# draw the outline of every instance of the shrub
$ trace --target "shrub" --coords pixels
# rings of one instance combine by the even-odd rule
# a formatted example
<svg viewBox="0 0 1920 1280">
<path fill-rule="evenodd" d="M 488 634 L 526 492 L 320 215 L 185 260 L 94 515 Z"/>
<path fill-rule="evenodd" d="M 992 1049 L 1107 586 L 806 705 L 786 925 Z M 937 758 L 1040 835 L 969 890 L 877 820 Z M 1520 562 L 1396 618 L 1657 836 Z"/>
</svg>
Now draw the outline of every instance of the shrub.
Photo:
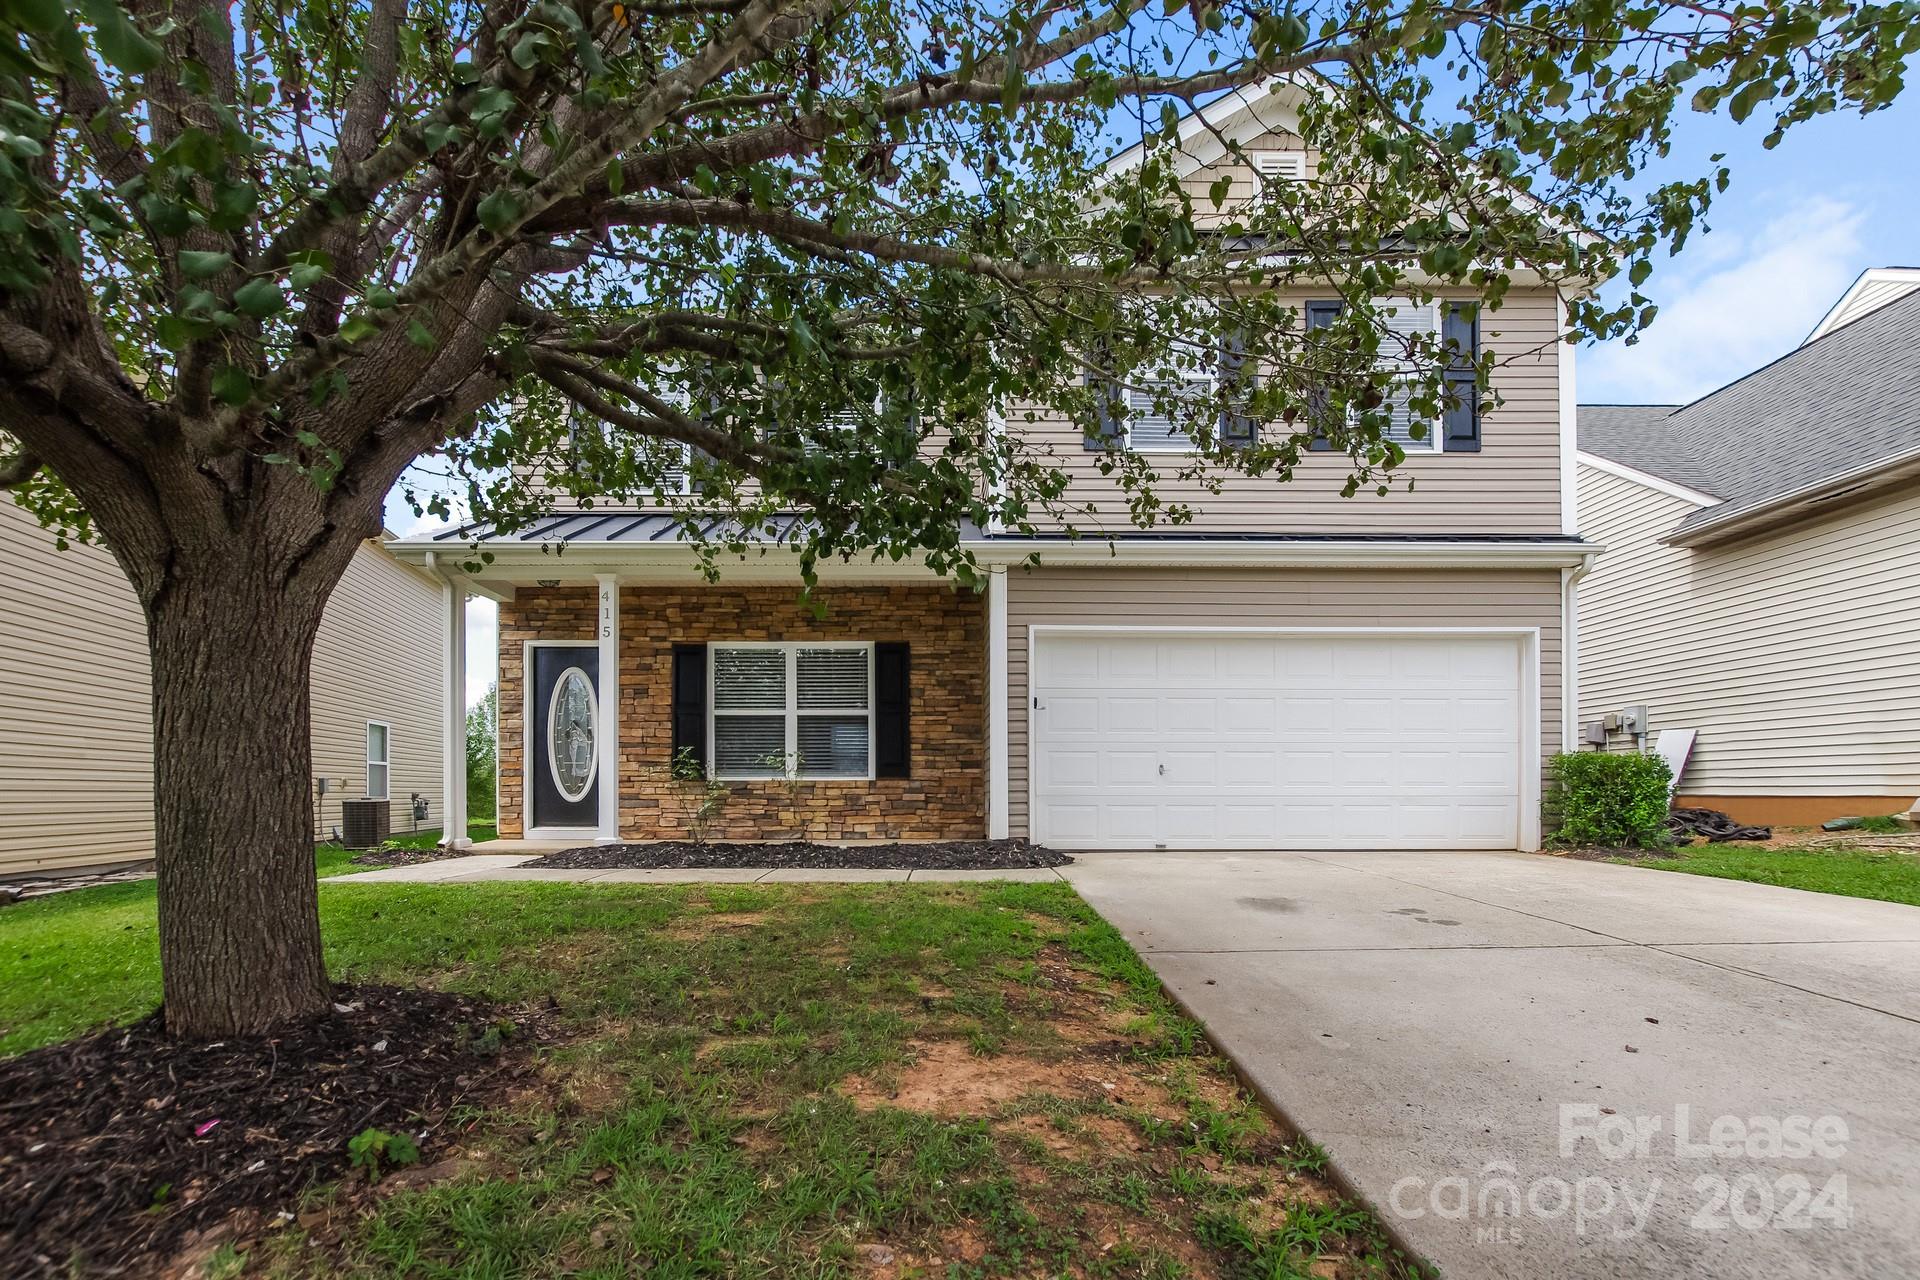
<svg viewBox="0 0 1920 1280">
<path fill-rule="evenodd" d="M 1671 770 L 1664 759 L 1656 755 L 1583 752 L 1557 755 L 1551 765 L 1551 780 L 1545 806 L 1550 842 L 1556 845 L 1659 848 L 1671 843 L 1664 824 L 1670 807 Z"/>
</svg>

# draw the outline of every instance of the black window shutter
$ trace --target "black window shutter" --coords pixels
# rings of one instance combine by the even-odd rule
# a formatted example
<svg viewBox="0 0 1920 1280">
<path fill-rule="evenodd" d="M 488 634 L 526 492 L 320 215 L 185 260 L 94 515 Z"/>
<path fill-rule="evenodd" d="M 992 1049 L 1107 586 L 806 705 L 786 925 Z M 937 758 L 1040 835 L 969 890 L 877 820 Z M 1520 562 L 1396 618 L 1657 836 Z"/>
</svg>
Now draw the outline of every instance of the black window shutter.
<svg viewBox="0 0 1920 1280">
<path fill-rule="evenodd" d="M 1119 386 L 1110 378 L 1107 368 L 1111 363 L 1109 350 L 1103 345 L 1095 354 L 1095 363 L 1100 369 L 1086 373 L 1084 382 L 1093 390 L 1098 429 L 1093 433 L 1083 433 L 1082 444 L 1086 451 L 1104 452 L 1111 448 L 1124 446 L 1125 419 Z"/>
<path fill-rule="evenodd" d="M 1218 427 L 1222 444 L 1234 447 L 1250 446 L 1256 441 L 1257 425 L 1253 418 L 1244 412 L 1244 394 L 1247 382 L 1245 367 L 1245 332 L 1235 331 L 1224 336 L 1220 352 L 1219 377 L 1222 388 L 1228 398 Z"/>
<path fill-rule="evenodd" d="M 876 642 L 874 655 L 875 769 L 877 778 L 907 778 L 911 776 L 910 691 L 910 646 L 904 642 Z"/>
<path fill-rule="evenodd" d="M 1333 442 L 1325 432 L 1323 420 L 1328 412 L 1324 394 L 1318 391 L 1310 393 L 1307 408 L 1309 422 L 1314 431 L 1309 448 L 1318 451 L 1332 450 Z M 1305 303 L 1305 318 L 1307 331 L 1326 328 L 1332 325 L 1345 308 L 1341 300 L 1315 300 Z"/>
<path fill-rule="evenodd" d="M 683 751 L 690 751 L 703 777 L 708 773 L 707 744 L 707 648 L 704 644 L 674 644 L 672 651 L 671 717 L 672 733 L 672 756 L 668 766 L 677 772 Z"/>
<path fill-rule="evenodd" d="M 1442 338 L 1452 352 L 1446 374 L 1450 405 L 1444 410 L 1442 448 L 1448 452 L 1478 452 L 1481 447 L 1479 400 L 1475 363 L 1479 354 L 1478 309 L 1475 303 L 1448 303 L 1444 309 Z"/>
</svg>

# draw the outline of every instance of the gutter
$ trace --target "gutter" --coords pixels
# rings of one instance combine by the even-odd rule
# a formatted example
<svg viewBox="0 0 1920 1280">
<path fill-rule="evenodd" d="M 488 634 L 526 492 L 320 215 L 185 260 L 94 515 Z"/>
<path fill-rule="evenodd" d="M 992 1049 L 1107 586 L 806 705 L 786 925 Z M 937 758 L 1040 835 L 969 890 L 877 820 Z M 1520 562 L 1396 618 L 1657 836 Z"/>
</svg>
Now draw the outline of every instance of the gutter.
<svg viewBox="0 0 1920 1280">
<path fill-rule="evenodd" d="M 1115 540 L 1087 536 L 1084 540 L 1055 542 L 1009 538 L 970 540 L 962 544 L 982 566 L 1015 566 L 1037 557 L 1041 567 L 1096 565 L 1331 569 L 1565 569 L 1588 566 L 1602 548 L 1584 540 L 1467 543 L 1440 540 L 1400 542 L 1338 541 L 1292 542 L 1224 542 Z M 573 577 L 600 569 L 638 568 L 683 569 L 690 565 L 694 543 L 571 542 L 485 543 L 493 558 L 487 568 L 492 572 L 548 568 L 553 574 Z M 821 565 L 824 570 L 907 578 L 926 576 L 925 566 L 912 562 L 854 560 Z M 447 545 L 416 542 L 388 544 L 393 555 L 433 565 Z M 788 544 L 788 554 L 797 557 L 799 548 Z M 768 553 L 781 549 L 779 544 L 768 544 Z M 751 563 L 771 561 L 771 553 Z"/>
<path fill-rule="evenodd" d="M 1782 521 L 1787 518 L 1857 492 L 1879 492 L 1904 479 L 1920 476 L 1920 447 L 1878 459 L 1796 488 L 1753 506 L 1728 511 L 1677 529 L 1663 540 L 1666 545 L 1688 547 L 1711 545 Z"/>
</svg>

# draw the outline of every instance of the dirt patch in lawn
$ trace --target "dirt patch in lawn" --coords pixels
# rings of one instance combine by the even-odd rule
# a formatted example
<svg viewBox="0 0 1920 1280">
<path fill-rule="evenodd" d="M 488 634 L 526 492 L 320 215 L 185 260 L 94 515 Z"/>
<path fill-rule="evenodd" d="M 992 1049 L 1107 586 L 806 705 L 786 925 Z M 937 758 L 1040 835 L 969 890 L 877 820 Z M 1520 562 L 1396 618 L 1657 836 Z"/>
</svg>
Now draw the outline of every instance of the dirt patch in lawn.
<svg viewBox="0 0 1920 1280">
<path fill-rule="evenodd" d="M 1634 847 L 1576 847 L 1554 851 L 1559 855 L 1577 860 L 1594 861 L 1609 861 L 1619 859 L 1638 861 L 1655 861 L 1672 860 L 1681 856 L 1680 847 L 1649 849 Z"/>
<path fill-rule="evenodd" d="M 370 986 L 340 987 L 332 1014 L 260 1037 L 187 1044 L 167 1038 L 160 1016 L 0 1062 L 0 1100 L 5 1098 L 0 1153 L 0 1249 L 9 1275 L 152 1275 L 189 1240 L 203 1246 L 233 1219 L 256 1221 L 295 1211 L 305 1188 L 349 1172 L 348 1141 L 369 1127 L 411 1136 L 428 1167 L 446 1158 L 445 1118 L 456 1104 L 485 1101 L 531 1070 L 526 1047 L 550 1034 L 539 1018 L 448 993 Z"/>
<path fill-rule="evenodd" d="M 915 1060 L 894 1076 L 847 1077 L 841 1089 L 859 1107 L 887 1105 L 944 1116 L 970 1116 L 994 1112 L 1029 1094 L 1045 1094 L 1070 1100 L 1092 1101 L 1132 1091 L 1123 1073 L 1102 1062 L 1079 1059 L 1051 1062 L 1021 1055 L 977 1055 L 961 1040 L 944 1040 L 914 1044 Z"/>
<path fill-rule="evenodd" d="M 1014 870 L 1059 867 L 1073 862 L 1067 855 L 1018 839 L 861 845 L 835 845 L 810 842 L 758 843 L 732 842 L 696 843 L 674 841 L 590 846 L 557 851 L 524 865 L 535 868 L 576 869 L 626 869 L 791 868 L 813 870 L 837 869 Z"/>
</svg>

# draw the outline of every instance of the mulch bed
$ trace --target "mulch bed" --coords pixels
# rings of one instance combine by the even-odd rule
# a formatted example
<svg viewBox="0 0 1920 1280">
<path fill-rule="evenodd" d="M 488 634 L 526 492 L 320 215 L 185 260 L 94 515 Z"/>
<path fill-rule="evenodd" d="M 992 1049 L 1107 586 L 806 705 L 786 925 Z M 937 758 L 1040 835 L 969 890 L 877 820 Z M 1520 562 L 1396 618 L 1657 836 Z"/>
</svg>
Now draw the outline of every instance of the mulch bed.
<svg viewBox="0 0 1920 1280">
<path fill-rule="evenodd" d="M 258 1038 L 187 1044 L 167 1038 L 160 1016 L 0 1061 L 0 1271 L 10 1275 L 151 1276 L 193 1235 L 251 1211 L 263 1218 L 297 1211 L 300 1194 L 312 1184 L 338 1179 L 349 1171 L 348 1141 L 368 1127 L 413 1135 L 427 1163 L 434 1159 L 450 1109 L 481 1101 L 531 1069 L 526 1047 L 548 1034 L 542 1017 L 447 993 L 367 985 L 337 987 L 333 1014 Z"/>
<path fill-rule="evenodd" d="M 561 850 L 523 865 L 535 868 L 574 869 L 690 869 L 731 868 L 990 870 L 1049 868 L 1071 864 L 1072 857 L 1019 839 L 1006 839 L 846 846 L 804 842 L 766 843 L 710 843 L 666 842 L 598 845 Z"/>
</svg>

